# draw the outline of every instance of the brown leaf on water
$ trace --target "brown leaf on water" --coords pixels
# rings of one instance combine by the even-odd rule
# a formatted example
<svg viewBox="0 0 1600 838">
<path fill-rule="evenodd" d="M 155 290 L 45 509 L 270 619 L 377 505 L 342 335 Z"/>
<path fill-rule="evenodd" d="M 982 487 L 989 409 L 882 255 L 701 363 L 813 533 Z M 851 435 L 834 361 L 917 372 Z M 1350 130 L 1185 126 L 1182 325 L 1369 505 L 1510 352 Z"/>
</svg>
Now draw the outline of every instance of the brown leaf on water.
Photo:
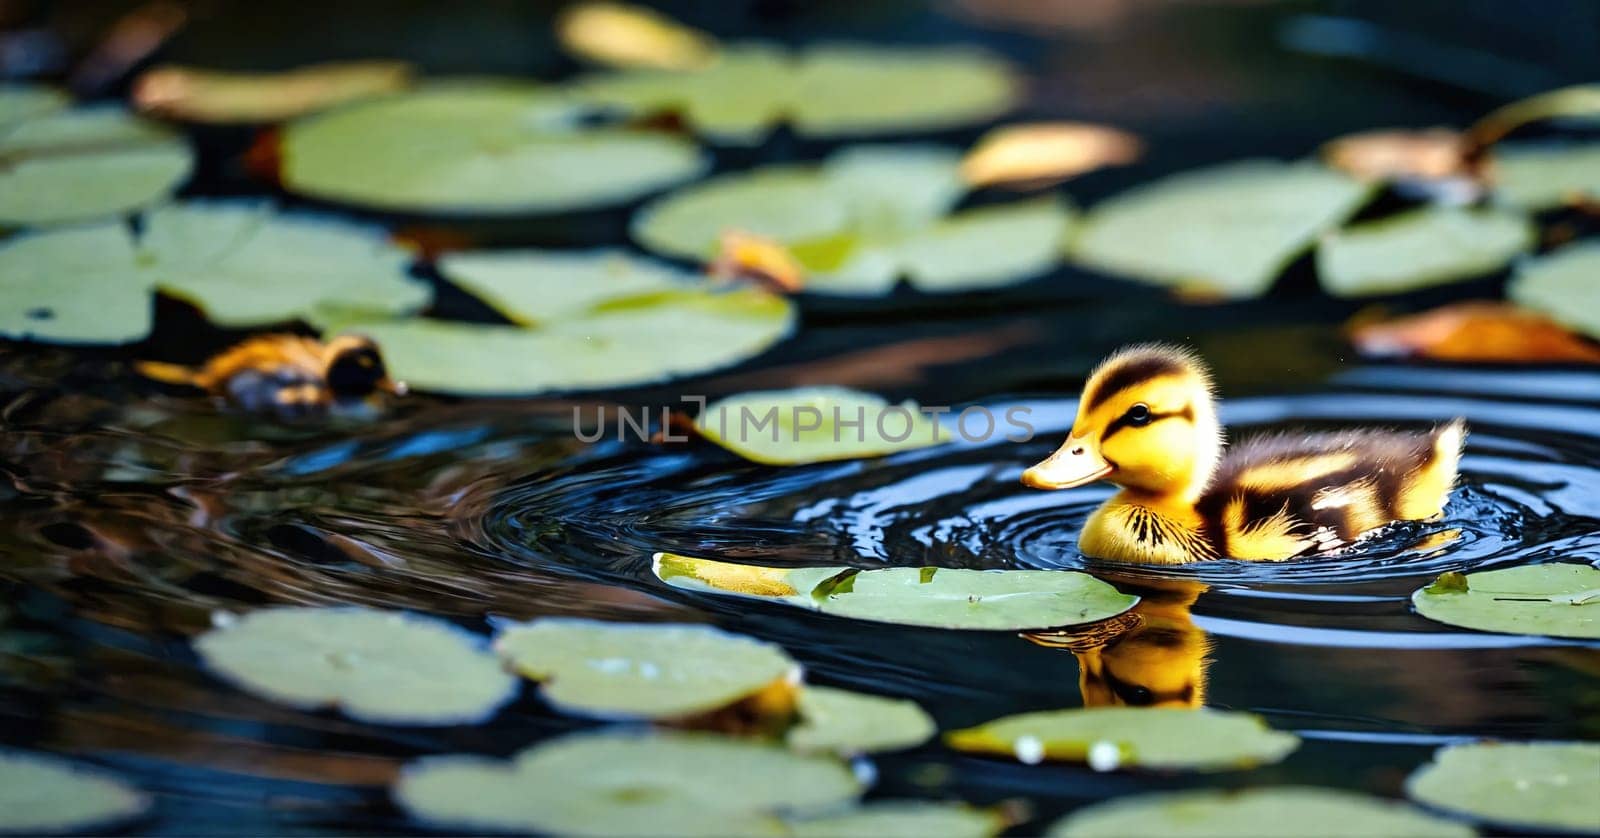
<svg viewBox="0 0 1600 838">
<path fill-rule="evenodd" d="M 725 230 L 721 236 L 719 253 L 707 267 L 708 274 L 714 278 L 733 281 L 746 281 L 776 293 L 791 294 L 801 291 L 805 283 L 804 268 L 789 249 L 774 239 L 738 230 Z"/>
<path fill-rule="evenodd" d="M 689 70 L 706 66 L 716 59 L 718 45 L 710 35 L 680 24 L 648 8 L 615 2 L 584 2 L 571 7 L 556 22 L 557 38 L 567 51 L 589 62 L 611 67 L 629 69 Z"/>
<path fill-rule="evenodd" d="M 1136 136 L 1110 127 L 1075 122 L 1049 122 L 1020 124 L 1000 127 L 986 134 L 966 155 L 961 166 L 962 177 L 970 185 L 976 187 L 999 185 L 1027 188 L 1049 185 L 1104 167 L 1132 163 L 1142 155 L 1144 145 Z"/>
<path fill-rule="evenodd" d="M 1522 126 L 1535 122 L 1570 117 L 1593 118 L 1600 115 L 1600 84 L 1582 84 L 1546 92 L 1509 103 L 1485 115 L 1463 133 L 1466 154 L 1470 158 L 1477 158 L 1491 146 Z"/>
<path fill-rule="evenodd" d="M 313 65 L 277 73 L 240 73 L 169 65 L 148 70 L 135 81 L 131 95 L 134 105 L 142 111 L 180 120 L 207 123 L 265 123 L 276 122 L 343 103 L 402 90 L 411 85 L 415 68 L 402 61 L 360 61 Z"/>
<path fill-rule="evenodd" d="M 1456 303 L 1415 315 L 1375 322 L 1353 322 L 1347 331 L 1353 344 L 1362 355 L 1416 357 L 1439 360 L 1502 363 L 1558 362 L 1600 364 L 1600 344 L 1585 339 L 1543 316 L 1503 302 L 1473 301 Z"/>
<path fill-rule="evenodd" d="M 1328 142 L 1321 150 L 1324 160 L 1332 167 L 1367 182 L 1394 182 L 1420 191 L 1431 198 L 1453 204 L 1469 203 L 1482 195 L 1485 188 L 1485 171 L 1469 155 L 1467 142 L 1461 133 L 1448 128 L 1437 127 L 1421 130 L 1391 129 L 1354 133 Z"/>
</svg>

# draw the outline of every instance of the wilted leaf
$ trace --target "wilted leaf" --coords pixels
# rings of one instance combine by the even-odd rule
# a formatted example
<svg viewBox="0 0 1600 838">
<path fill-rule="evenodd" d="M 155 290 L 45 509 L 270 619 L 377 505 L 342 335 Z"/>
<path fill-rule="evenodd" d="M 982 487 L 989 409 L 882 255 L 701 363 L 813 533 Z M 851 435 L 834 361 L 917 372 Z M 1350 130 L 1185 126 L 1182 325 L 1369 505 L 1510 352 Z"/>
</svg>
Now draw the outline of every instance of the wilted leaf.
<svg viewBox="0 0 1600 838">
<path fill-rule="evenodd" d="M 1460 133 L 1446 127 L 1416 130 L 1397 129 L 1360 132 L 1335 139 L 1322 147 L 1322 156 L 1330 166 L 1364 181 L 1439 181 L 1451 179 L 1473 180 L 1475 176 L 1465 160 L 1466 146 Z"/>
<path fill-rule="evenodd" d="M 1439 360 L 1486 363 L 1600 363 L 1600 345 L 1580 337 L 1546 317 L 1503 302 L 1471 301 L 1452 304 L 1419 314 L 1385 321 L 1359 324 L 1352 329 L 1351 340 L 1363 355 L 1382 357 L 1393 356 L 1430 358 Z"/>
<path fill-rule="evenodd" d="M 1497 203 L 1529 211 L 1545 210 L 1577 202 L 1600 199 L 1600 143 L 1574 144 L 1521 144 L 1501 144 L 1490 159 L 1494 184 L 1493 195 Z"/>
<path fill-rule="evenodd" d="M 1537 121 L 1566 118 L 1579 118 L 1592 122 L 1600 119 L 1600 84 L 1583 84 L 1553 90 L 1512 102 L 1493 111 L 1482 118 L 1465 132 L 1469 145 L 1475 150 L 1484 148 L 1495 143 L 1519 127 Z"/>
<path fill-rule="evenodd" d="M 455 831 L 499 829 L 582 836 L 767 835 L 784 833 L 776 813 L 813 811 L 855 800 L 862 787 L 848 767 L 832 757 L 799 755 L 778 747 L 704 734 L 593 732 L 571 735 L 526 749 L 509 763 L 466 755 L 425 758 L 409 766 L 394 789 L 395 800 L 415 818 Z"/>
<path fill-rule="evenodd" d="M 1267 291 L 1284 267 L 1320 235 L 1354 213 L 1368 198 L 1372 188 L 1342 174 L 1313 164 L 1252 160 L 1183 173 L 1138 187 L 1097 204 L 1084 218 L 1070 249 L 1072 258 L 1086 266 L 1150 282 L 1208 291 L 1235 298 L 1259 296 Z"/>
<path fill-rule="evenodd" d="M 506 629 L 495 640 L 495 651 L 521 674 L 540 683 L 544 699 L 562 709 L 601 716 L 676 719 L 714 711 L 757 693 L 778 682 L 794 684 L 799 682 L 800 668 L 780 647 L 706 626 L 609 623 L 595 620 L 550 618 Z"/>
<path fill-rule="evenodd" d="M 962 162 L 961 173 L 968 185 L 977 187 L 1001 184 L 1039 186 L 1061 181 L 1101 168 L 1132 163 L 1143 153 L 1143 143 L 1134 135 L 1108 127 L 1083 123 L 1055 122 L 1008 125 L 989 132 L 967 153 Z"/>
<path fill-rule="evenodd" d="M 1517 304 L 1544 314 L 1559 323 L 1596 339 L 1600 339 L 1600 285 L 1594 278 L 1600 275 L 1600 242 L 1580 242 L 1550 253 L 1520 262 L 1507 289 L 1508 297 Z"/>
<path fill-rule="evenodd" d="M 1485 631 L 1592 639 L 1600 639 L 1600 569 L 1588 565 L 1565 563 L 1552 563 L 1465 574 L 1466 590 L 1431 585 L 1413 593 L 1412 601 L 1420 615 L 1439 622 Z"/>
<path fill-rule="evenodd" d="M 675 587 L 702 592 L 711 592 L 782 601 L 808 608 L 815 606 L 810 592 L 825 580 L 852 569 L 840 566 L 781 568 L 723 562 L 662 552 L 652 556 L 654 574 L 664 582 Z"/>
<path fill-rule="evenodd" d="M 1416 210 L 1376 221 L 1358 224 L 1330 233 L 1319 243 L 1316 255 L 1317 269 L 1323 288 L 1334 296 L 1349 297 L 1395 294 L 1487 274 L 1500 269 L 1535 244 L 1535 228 L 1525 217 L 1509 212 L 1438 207 Z"/>
<path fill-rule="evenodd" d="M 591 313 L 608 304 L 639 299 L 668 292 L 692 290 L 705 285 L 702 280 L 652 260 L 636 257 L 617 247 L 584 251 L 539 250 L 535 249 L 448 253 L 437 262 L 441 274 L 512 320 L 527 325 L 556 324 Z"/>
<path fill-rule="evenodd" d="M 0 834 L 53 834 L 90 831 L 104 833 L 143 814 L 151 803 L 147 796 L 112 776 L 49 755 L 0 749 Z"/>
<path fill-rule="evenodd" d="M 980 809 L 961 803 L 886 800 L 870 803 L 838 815 L 787 822 L 791 833 L 798 838 L 921 838 L 991 838 L 1007 827 L 1007 820 L 993 810 Z"/>
<path fill-rule="evenodd" d="M 447 622 L 396 612 L 364 608 L 273 607 L 261 609 L 231 620 L 194 640 L 195 648 L 210 670 L 241 688 L 268 699 L 304 708 L 337 707 L 352 717 L 371 722 L 414 725 L 452 725 L 484 721 L 516 693 L 516 679 L 503 671 L 495 657 L 483 649 L 479 639 Z"/>
<path fill-rule="evenodd" d="M 1433 761 L 1417 770 L 1407 779 L 1407 794 L 1424 804 L 1464 814 L 1498 825 L 1591 834 L 1600 832 L 1600 743 L 1476 743 L 1444 747 L 1434 754 Z"/>
<path fill-rule="evenodd" d="M 105 106 L 39 113 L 45 105 L 30 99 L 9 104 L 16 112 L 36 114 L 7 126 L 0 122 L 0 225 L 41 225 L 83 221 L 130 212 L 158 202 L 169 196 L 190 174 L 193 155 L 184 139 L 159 125 L 135 117 L 116 107 Z"/>
<path fill-rule="evenodd" d="M 805 269 L 790 251 L 774 239 L 730 228 L 722 233 L 719 253 L 707 267 L 707 274 L 722 281 L 745 281 L 778 293 L 797 293 L 805 286 Z"/>
<path fill-rule="evenodd" d="M 878 456 L 940 444 L 949 440 L 951 434 L 921 412 L 913 401 L 894 406 L 876 395 L 841 388 L 821 387 L 781 391 L 764 391 L 735 395 L 710 404 L 696 420 L 695 428 L 709 440 L 752 461 L 773 465 L 791 465 Z"/>
<path fill-rule="evenodd" d="M 571 106 L 535 89 L 508 83 L 433 84 L 416 92 L 353 105 L 290 123 L 282 139 L 282 178 L 287 189 L 314 197 L 394 210 L 422 212 L 505 214 L 569 210 L 621 203 L 699 175 L 708 163 L 691 143 L 665 134 L 612 128 L 588 128 L 578 124 Z"/>
<path fill-rule="evenodd" d="M 276 122 L 356 100 L 400 91 L 410 86 L 415 72 L 410 64 L 398 61 L 357 61 L 313 65 L 276 73 L 245 73 L 169 65 L 147 70 L 134 81 L 131 97 L 137 109 L 166 117 L 205 123 L 265 123 Z"/>
<path fill-rule="evenodd" d="M 786 741 L 790 747 L 803 751 L 829 751 L 842 754 L 854 754 L 901 750 L 923 744 L 937 732 L 934 722 L 922 708 L 914 702 L 824 687 L 806 686 L 800 693 L 798 701 L 799 724 L 789 730 Z"/>
<path fill-rule="evenodd" d="M 1470 827 L 1428 814 L 1401 803 L 1342 790 L 1283 786 L 1237 790 L 1208 790 L 1137 795 L 1090 805 L 1057 822 L 1047 833 L 1048 838 L 1120 838 L 1131 835 L 1161 836 L 1165 838 L 1273 838 L 1309 828 L 1330 838 L 1465 838 L 1475 834 Z"/>
<path fill-rule="evenodd" d="M 1021 714 L 998 719 L 976 727 L 947 733 L 944 740 L 956 750 L 1010 756 L 1031 764 L 1044 759 L 1087 762 L 1098 771 L 1122 768 L 1188 769 L 1204 771 L 1230 770 L 1278 762 L 1300 745 L 1297 736 L 1271 729 L 1259 716 L 1208 709 L 1100 707 Z"/>
<path fill-rule="evenodd" d="M 711 36 L 676 22 L 648 8 L 629 4 L 589 0 L 570 7 L 556 22 L 557 37 L 568 52 L 594 63 L 619 68 L 637 68 L 667 70 L 684 70 L 704 67 L 717 58 L 717 44 Z"/>
</svg>

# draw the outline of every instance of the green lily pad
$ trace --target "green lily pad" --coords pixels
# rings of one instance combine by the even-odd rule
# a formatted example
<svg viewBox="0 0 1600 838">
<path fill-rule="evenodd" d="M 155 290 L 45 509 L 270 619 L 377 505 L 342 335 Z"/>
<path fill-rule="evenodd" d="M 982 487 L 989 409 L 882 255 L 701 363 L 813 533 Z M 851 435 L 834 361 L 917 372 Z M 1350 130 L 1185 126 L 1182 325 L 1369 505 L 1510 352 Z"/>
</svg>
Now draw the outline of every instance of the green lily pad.
<svg viewBox="0 0 1600 838">
<path fill-rule="evenodd" d="M 394 798 L 411 815 L 431 824 L 462 831 L 501 829 L 579 836 L 736 835 L 783 834 L 777 814 L 818 810 L 855 800 L 861 790 L 860 782 L 842 761 L 819 755 L 800 755 L 771 745 L 704 734 L 660 732 L 634 733 L 604 731 L 571 735 L 524 750 L 508 763 L 466 755 L 427 758 L 409 765 L 394 788 Z"/>
<path fill-rule="evenodd" d="M 610 248 L 585 251 L 519 250 L 462 252 L 447 254 L 438 261 L 440 273 L 514 321 L 528 325 L 555 323 L 592 312 L 602 305 L 668 292 L 691 289 L 704 284 L 696 278 L 651 260 L 635 257 L 620 249 Z"/>
<path fill-rule="evenodd" d="M 140 267 L 133 240 L 124 224 L 110 224 L 18 236 L 0 243 L 0 337 L 60 343 L 117 344 L 143 340 L 152 330 L 152 279 Z"/>
<path fill-rule="evenodd" d="M 951 434 L 921 411 L 914 401 L 893 406 L 877 395 L 830 386 L 780 391 L 760 391 L 731 396 L 708 405 L 695 422 L 696 429 L 709 440 L 751 461 L 772 465 L 792 465 L 880 456 L 949 442 Z"/>
<path fill-rule="evenodd" d="M 1558 145 L 1506 143 L 1496 147 L 1492 157 L 1494 184 L 1493 196 L 1496 202 L 1529 211 L 1538 211 L 1562 206 L 1577 198 L 1600 199 L 1600 143 Z"/>
<path fill-rule="evenodd" d="M 926 838 L 933 835 L 942 838 L 991 838 L 1007 827 L 1007 821 L 994 811 L 975 808 L 963 803 L 916 801 L 883 801 L 870 803 L 837 815 L 789 822 L 790 833 L 798 838 L 860 838 L 865 835 L 874 838 Z"/>
<path fill-rule="evenodd" d="M 1368 199 L 1373 187 L 1316 164 L 1249 160 L 1174 175 L 1133 189 L 1099 203 L 1086 214 L 1069 250 L 1073 259 L 1086 266 L 1135 279 L 1238 298 L 1256 297 L 1268 291 L 1284 267 L 1319 237 L 1354 213 Z"/>
<path fill-rule="evenodd" d="M 1029 764 L 1043 759 L 1087 762 L 1098 770 L 1122 768 L 1174 769 L 1209 771 L 1239 769 L 1277 762 L 1299 746 L 1299 737 L 1272 729 L 1257 715 L 1207 709 L 1099 707 L 1020 714 L 999 719 L 979 726 L 947 733 L 944 740 L 953 748 L 962 751 L 1013 756 Z"/>
<path fill-rule="evenodd" d="M 829 751 L 846 754 L 901 750 L 923 744 L 937 732 L 936 725 L 924 710 L 914 702 L 825 687 L 807 686 L 801 691 L 798 701 L 799 724 L 789 730 L 786 741 L 790 747 L 803 751 Z"/>
<path fill-rule="evenodd" d="M 71 98 L 61 90 L 44 86 L 21 84 L 0 84 L 0 132 L 28 120 L 67 109 L 71 104 Z"/>
<path fill-rule="evenodd" d="M 937 130 L 986 121 L 1011 109 L 1021 92 L 1010 64 L 979 51 L 960 48 L 918 48 L 836 44 L 815 46 L 797 55 L 766 44 L 728 45 L 708 66 L 683 71 L 643 70 L 599 74 L 578 80 L 570 89 L 578 100 L 642 114 L 676 113 L 698 132 L 726 144 L 758 144 L 777 123 L 788 121 L 801 135 L 840 137 L 877 133 Z"/>
<path fill-rule="evenodd" d="M 282 139 L 282 183 L 293 192 L 324 199 L 400 211 L 499 214 L 562 211 L 619 204 L 700 175 L 708 162 L 691 143 L 662 133 L 579 125 L 572 107 L 534 88 L 504 82 L 434 84 L 412 93 L 372 100 L 290 123 Z"/>
<path fill-rule="evenodd" d="M 1526 217 L 1511 212 L 1435 207 L 1405 213 L 1388 219 L 1354 225 L 1325 236 L 1317 247 L 1317 269 L 1323 288 L 1337 297 L 1352 297 L 1394 294 L 1488 274 L 1501 268 L 1535 244 L 1535 229 Z"/>
<path fill-rule="evenodd" d="M 1089 575 L 1071 571 L 988 571 L 932 568 L 890 568 L 861 571 L 840 567 L 794 569 L 757 567 L 658 552 L 653 563 L 656 576 L 674 587 L 768 599 L 848 618 L 934 628 L 1017 631 L 1061 627 L 1106 619 L 1131 609 L 1139 600 Z"/>
<path fill-rule="evenodd" d="M 182 137 L 157 124 L 136 117 L 119 108 L 104 106 L 52 112 L 45 98 L 22 93 L 20 100 L 4 103 L 5 118 L 18 120 L 6 128 L 0 121 L 0 224 L 18 226 L 79 222 L 131 212 L 166 199 L 190 175 L 194 155 Z"/>
<path fill-rule="evenodd" d="M 667 719 L 689 717 L 720 709 L 779 683 L 799 683 L 800 666 L 777 646 L 702 625 L 622 624 L 580 619 L 543 619 L 504 630 L 495 641 L 496 652 L 520 673 L 542 684 L 542 697 L 563 709 L 604 716 Z"/>
<path fill-rule="evenodd" d="M 1005 286 L 1048 272 L 1057 265 L 1075 219 L 1072 211 L 1051 197 L 982 208 L 957 213 L 902 241 L 896 249 L 898 271 L 905 275 L 912 287 L 924 292 L 947 293 L 980 290 Z"/>
<path fill-rule="evenodd" d="M 149 798 L 127 784 L 107 774 L 47 755 L 11 750 L 0 750 L 0 834 L 40 835 L 92 831 L 101 832 L 142 815 L 149 807 Z"/>
<path fill-rule="evenodd" d="M 1537 311 L 1566 326 L 1600 340 L 1600 284 L 1593 280 L 1600 272 L 1600 242 L 1580 242 L 1562 248 L 1551 253 L 1520 262 L 1507 288 L 1508 297 L 1517 304 Z"/>
<path fill-rule="evenodd" d="M 1311 824 L 1319 836 L 1361 838 L 1466 838 L 1476 833 L 1465 825 L 1435 817 L 1401 803 L 1341 790 L 1289 786 L 1236 790 L 1215 790 L 1137 795 L 1088 806 L 1055 823 L 1047 833 L 1047 838 L 1122 838 L 1133 834 L 1170 838 L 1274 838 Z"/>
<path fill-rule="evenodd" d="M 416 389 L 463 395 L 515 395 L 642 385 L 726 367 L 760 354 L 791 332 L 795 321 L 794 306 L 785 298 L 751 288 L 722 291 L 700 288 L 634 298 L 600 306 L 593 314 L 534 328 L 421 319 L 377 319 L 327 311 L 314 322 L 326 332 L 356 331 L 378 342 L 391 375 Z"/>
<path fill-rule="evenodd" d="M 1592 639 L 1600 639 L 1600 569 L 1583 564 L 1551 563 L 1466 574 L 1448 573 L 1412 595 L 1412 602 L 1422 616 L 1442 623 L 1485 631 Z"/>
<path fill-rule="evenodd" d="M 364 608 L 272 607 L 229 620 L 195 640 L 194 647 L 211 671 L 243 689 L 268 699 L 303 708 L 337 707 L 352 717 L 380 724 L 451 725 L 484 721 L 516 693 L 517 679 L 504 671 L 476 637 L 447 622 L 398 612 Z"/>
<path fill-rule="evenodd" d="M 1445 747 L 1435 753 L 1432 762 L 1421 767 L 1407 779 L 1407 793 L 1419 802 L 1493 823 L 1600 835 L 1600 743 L 1476 743 Z"/>
</svg>

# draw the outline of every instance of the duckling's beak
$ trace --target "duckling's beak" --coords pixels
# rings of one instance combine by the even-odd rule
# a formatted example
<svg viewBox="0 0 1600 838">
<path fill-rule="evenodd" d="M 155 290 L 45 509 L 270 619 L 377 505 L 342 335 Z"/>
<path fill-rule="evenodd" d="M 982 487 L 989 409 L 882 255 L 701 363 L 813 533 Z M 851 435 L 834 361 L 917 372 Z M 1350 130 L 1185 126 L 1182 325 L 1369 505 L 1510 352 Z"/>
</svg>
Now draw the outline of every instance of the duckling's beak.
<svg viewBox="0 0 1600 838">
<path fill-rule="evenodd" d="M 1051 490 L 1072 488 L 1088 484 L 1104 478 L 1111 474 L 1113 467 L 1101 455 L 1096 445 L 1086 437 L 1069 437 L 1065 443 L 1048 458 L 1023 472 L 1020 482 L 1031 488 Z"/>
</svg>

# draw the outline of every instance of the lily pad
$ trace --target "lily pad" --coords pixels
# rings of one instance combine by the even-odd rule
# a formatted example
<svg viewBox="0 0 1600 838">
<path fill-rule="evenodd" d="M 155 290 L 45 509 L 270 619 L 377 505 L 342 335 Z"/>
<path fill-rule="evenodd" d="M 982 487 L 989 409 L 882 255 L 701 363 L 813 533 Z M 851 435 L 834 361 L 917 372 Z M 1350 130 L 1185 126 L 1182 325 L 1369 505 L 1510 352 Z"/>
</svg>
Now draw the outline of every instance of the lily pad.
<svg viewBox="0 0 1600 838">
<path fill-rule="evenodd" d="M 704 288 L 635 298 L 598 310 L 591 315 L 535 328 L 420 319 L 378 319 L 328 311 L 315 322 L 328 332 L 356 331 L 378 342 L 391 375 L 416 389 L 463 395 L 506 395 L 636 386 L 729 366 L 759 354 L 793 331 L 795 309 L 787 299 L 751 288 L 718 292 Z"/>
<path fill-rule="evenodd" d="M 1272 729 L 1257 715 L 1207 709 L 1099 707 L 1020 714 L 999 719 L 979 726 L 947 733 L 944 740 L 953 748 L 962 751 L 1012 756 L 1030 764 L 1044 759 L 1087 762 L 1098 770 L 1133 768 L 1214 771 L 1238 769 L 1278 762 L 1299 746 L 1299 737 Z"/>
<path fill-rule="evenodd" d="M 803 751 L 828 751 L 845 754 L 901 750 L 923 744 L 937 732 L 936 725 L 924 710 L 914 702 L 825 687 L 807 686 L 801 691 L 798 701 L 799 724 L 789 730 L 787 740 L 788 746 Z"/>
<path fill-rule="evenodd" d="M 1415 592 L 1411 598 L 1420 615 L 1439 622 L 1485 631 L 1592 639 L 1600 639 L 1600 569 L 1583 564 L 1551 563 L 1466 574 L 1446 573 L 1432 584 Z"/>
<path fill-rule="evenodd" d="M 317 198 L 394 210 L 419 212 L 504 214 L 562 211 L 619 204 L 695 177 L 705 170 L 708 162 L 691 143 L 662 133 L 580 125 L 571 106 L 537 89 L 508 83 L 435 84 L 411 93 L 364 102 L 290 123 L 282 139 L 282 181 L 289 190 Z"/>
<path fill-rule="evenodd" d="M 890 47 L 843 44 L 817 45 L 797 55 L 773 46 L 758 43 L 728 45 L 706 65 L 680 72 L 646 70 L 595 75 L 575 82 L 571 89 L 578 100 L 641 114 L 676 113 L 698 132 L 726 144 L 758 144 L 776 124 L 789 121 L 801 135 L 835 137 L 945 129 L 989 120 L 1013 108 L 1020 91 L 1010 64 L 982 52 L 963 48 Z"/>
<path fill-rule="evenodd" d="M 101 832 L 138 817 L 149 808 L 150 798 L 122 781 L 100 771 L 88 769 L 58 758 L 42 754 L 0 749 L 0 834 L 40 835 L 92 831 Z"/>
<path fill-rule="evenodd" d="M 974 186 L 1008 185 L 1033 186 L 1062 181 L 1107 166 L 1125 165 L 1135 161 L 1143 152 L 1143 143 L 1134 135 L 1109 127 L 1084 123 L 1054 122 L 1007 125 L 985 134 L 964 157 L 961 170 L 965 181 Z"/>
<path fill-rule="evenodd" d="M 1341 790 L 1288 786 L 1237 790 L 1214 790 L 1138 795 L 1088 806 L 1059 821 L 1047 832 L 1047 838 L 1122 838 L 1133 834 L 1173 838 L 1275 838 L 1295 829 L 1292 825 L 1313 825 L 1318 835 L 1364 838 L 1466 838 L 1475 834 L 1470 827 L 1423 813 L 1405 804 Z"/>
<path fill-rule="evenodd" d="M 1493 823 L 1518 827 L 1600 834 L 1600 743 L 1476 743 L 1445 747 L 1435 753 L 1432 761 L 1408 777 L 1407 793 L 1419 802 Z"/>
<path fill-rule="evenodd" d="M 374 60 L 318 64 L 275 73 L 246 73 L 167 65 L 143 72 L 134 83 L 131 96 L 138 109 L 171 118 L 207 123 L 273 123 L 348 102 L 397 92 L 411 86 L 415 68 L 403 62 Z"/>
<path fill-rule="evenodd" d="M 1595 200 L 1600 197 L 1600 143 L 1557 145 L 1508 143 L 1496 147 L 1492 158 L 1494 187 L 1493 196 L 1498 203 L 1530 211 L 1550 209 L 1570 203 L 1575 199 Z"/>
<path fill-rule="evenodd" d="M 1075 219 L 1072 211 L 1051 197 L 1024 202 L 980 208 L 957 213 L 902 241 L 896 249 L 898 271 L 903 273 L 914 288 L 929 293 L 952 293 L 1001 287 L 1044 274 L 1056 266 Z"/>
<path fill-rule="evenodd" d="M 1436 207 L 1409 212 L 1387 219 L 1347 227 L 1323 238 L 1316 251 L 1317 269 L 1323 288 L 1337 297 L 1352 297 L 1396 294 L 1495 272 L 1535 245 L 1535 228 L 1523 215 L 1500 211 Z"/>
<path fill-rule="evenodd" d="M 881 801 L 867 804 L 837 815 L 789 822 L 790 833 L 798 838 L 859 838 L 866 835 L 875 838 L 926 838 L 933 835 L 942 838 L 991 838 L 1007 827 L 1007 820 L 994 811 L 976 808 L 966 804 L 922 801 Z"/>
<path fill-rule="evenodd" d="M 152 324 L 152 278 L 141 268 L 133 241 L 126 227 L 118 223 L 31 234 L 0 241 L 0 337 L 61 343 L 117 344 L 143 340 L 150 332 Z"/>
<path fill-rule="evenodd" d="M 1507 295 L 1517 304 L 1540 312 L 1560 323 L 1600 341 L 1600 284 L 1593 280 L 1600 272 L 1600 242 L 1580 242 L 1539 257 L 1520 262 L 1507 289 Z"/>
<path fill-rule="evenodd" d="M 933 628 L 1016 631 L 1059 627 L 1106 619 L 1131 609 L 1139 600 L 1089 575 L 1071 571 L 983 571 L 966 569 L 894 568 L 861 571 L 840 567 L 794 569 L 757 567 L 658 552 L 654 557 L 655 575 L 673 587 L 770 599 L 843 617 Z"/>
<path fill-rule="evenodd" d="M 445 621 L 368 608 L 275 607 L 253 611 L 195 639 L 195 649 L 213 672 L 243 689 L 272 700 L 303 708 L 337 707 L 354 718 L 377 723 L 419 725 L 452 725 L 484 721 L 515 694 L 517 683 L 482 646 L 478 638 Z"/>
<path fill-rule="evenodd" d="M 612 67 L 680 70 L 700 68 L 713 62 L 718 54 L 715 39 L 705 33 L 682 25 L 651 9 L 630 4 L 587 0 L 567 9 L 557 21 L 557 37 L 568 52 L 593 63 Z"/>
<path fill-rule="evenodd" d="M 571 735 L 524 750 L 508 763 L 465 755 L 426 758 L 408 766 L 393 790 L 396 801 L 413 816 L 431 824 L 461 831 L 500 829 L 578 836 L 782 834 L 777 814 L 818 810 L 855 800 L 861 790 L 860 782 L 845 764 L 831 757 L 800 755 L 774 746 L 704 734 L 598 732 Z"/>
<path fill-rule="evenodd" d="M 1285 266 L 1323 234 L 1349 217 L 1368 199 L 1373 187 L 1316 164 L 1249 160 L 1174 175 L 1133 189 L 1099 203 L 1087 213 L 1070 247 L 1070 256 L 1085 266 L 1144 281 L 1237 298 L 1255 297 L 1267 292 Z"/>
<path fill-rule="evenodd" d="M 7 127 L 0 122 L 0 224 L 16 226 L 59 224 L 84 221 L 131 212 L 166 199 L 190 174 L 194 157 L 184 139 L 160 125 L 137 118 L 117 107 L 103 106 L 48 112 L 45 100 L 24 95 L 21 101 L 6 103 L 7 117 L 19 120 Z"/>
<path fill-rule="evenodd" d="M 778 683 L 799 683 L 800 668 L 780 647 L 701 625 L 622 624 L 580 619 L 543 619 L 505 630 L 496 638 L 495 651 L 521 674 L 541 683 L 543 698 L 563 709 L 610 717 L 673 719 L 698 715 L 726 707 Z"/>
<path fill-rule="evenodd" d="M 439 272 L 452 282 L 476 296 L 513 321 L 528 325 L 553 324 L 592 312 L 604 304 L 703 286 L 702 280 L 653 261 L 633 256 L 620 249 L 609 248 L 585 251 L 519 250 L 459 252 L 446 255 L 438 261 Z"/>
<path fill-rule="evenodd" d="M 36 85 L 16 84 L 0 84 L 0 132 L 31 119 L 67 109 L 71 104 L 70 96 L 58 89 Z"/>
<path fill-rule="evenodd" d="M 818 387 L 781 391 L 760 391 L 731 396 L 708 405 L 696 420 L 695 427 L 707 439 L 754 462 L 772 465 L 791 465 L 879 456 L 941 444 L 950 440 L 950 434 L 920 410 L 914 401 L 893 406 L 877 395 L 842 388 Z"/>
</svg>

